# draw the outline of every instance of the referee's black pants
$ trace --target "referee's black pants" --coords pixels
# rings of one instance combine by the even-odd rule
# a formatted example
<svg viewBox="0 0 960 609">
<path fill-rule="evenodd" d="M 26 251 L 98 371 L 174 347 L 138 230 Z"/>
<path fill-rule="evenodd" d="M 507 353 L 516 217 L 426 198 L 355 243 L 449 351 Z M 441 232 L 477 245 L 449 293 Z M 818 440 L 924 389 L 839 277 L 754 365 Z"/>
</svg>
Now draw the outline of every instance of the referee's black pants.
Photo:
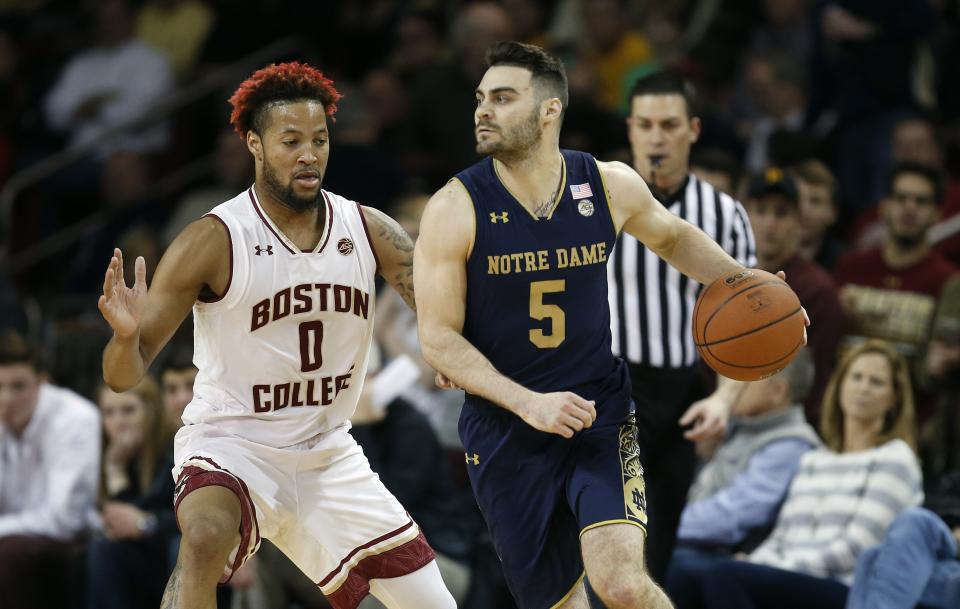
<svg viewBox="0 0 960 609">
<path fill-rule="evenodd" d="M 699 367 L 672 369 L 629 364 L 636 415 L 641 462 L 644 467 L 648 521 L 648 534 L 645 552 L 649 574 L 655 581 L 662 586 L 675 543 L 678 524 L 693 477 L 696 461 L 693 443 L 683 437 L 684 429 L 679 426 L 678 420 L 690 405 L 705 395 L 704 377 Z"/>
</svg>

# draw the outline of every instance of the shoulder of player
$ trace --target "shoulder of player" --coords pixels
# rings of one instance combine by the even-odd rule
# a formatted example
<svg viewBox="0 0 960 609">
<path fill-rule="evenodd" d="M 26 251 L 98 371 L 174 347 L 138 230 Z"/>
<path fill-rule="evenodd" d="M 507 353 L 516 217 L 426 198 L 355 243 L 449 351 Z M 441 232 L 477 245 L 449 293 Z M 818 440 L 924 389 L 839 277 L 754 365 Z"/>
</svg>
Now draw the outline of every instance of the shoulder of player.
<svg viewBox="0 0 960 609">
<path fill-rule="evenodd" d="M 455 178 L 448 181 L 445 185 L 432 195 L 425 208 L 421 220 L 419 242 L 441 245 L 446 250 L 454 249 L 468 251 L 472 248 L 476 226 L 473 200 L 461 181 Z"/>
<path fill-rule="evenodd" d="M 232 244 L 230 232 L 225 222 L 216 215 L 208 214 L 185 227 L 169 246 L 164 254 L 163 259 L 177 264 L 184 263 L 179 268 L 182 273 L 189 274 L 191 269 L 198 274 L 204 274 L 219 264 L 228 260 Z"/>
<path fill-rule="evenodd" d="M 620 161 L 597 161 L 598 168 L 603 178 L 610 204 L 612 208 L 625 211 L 629 214 L 641 210 L 651 197 L 643 195 L 649 191 L 646 184 L 638 173 L 630 166 Z"/>
<path fill-rule="evenodd" d="M 367 227 L 372 244 L 378 253 L 384 253 L 395 250 L 401 253 L 412 252 L 413 248 L 413 242 L 411 238 L 399 223 L 389 215 L 375 208 L 359 205 L 360 211 Z"/>
</svg>

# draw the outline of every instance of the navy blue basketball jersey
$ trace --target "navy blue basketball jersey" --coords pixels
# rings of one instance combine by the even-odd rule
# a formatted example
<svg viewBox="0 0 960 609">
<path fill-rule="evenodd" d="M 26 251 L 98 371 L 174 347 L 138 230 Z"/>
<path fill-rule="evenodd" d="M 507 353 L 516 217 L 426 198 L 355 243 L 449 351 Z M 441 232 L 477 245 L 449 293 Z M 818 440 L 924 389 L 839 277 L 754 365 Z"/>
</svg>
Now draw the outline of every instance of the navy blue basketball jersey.
<svg viewBox="0 0 960 609">
<path fill-rule="evenodd" d="M 471 196 L 476 217 L 475 245 L 467 262 L 467 299 L 463 335 L 488 358 L 500 373 L 537 392 L 579 390 L 588 400 L 595 397 L 584 387 L 597 386 L 619 372 L 620 366 L 611 351 L 610 316 L 608 307 L 606 262 L 617 237 L 602 177 L 592 155 L 563 149 L 563 175 L 556 203 L 549 215 L 539 220 L 513 196 L 498 176 L 493 160 L 489 157 L 456 175 Z"/>
</svg>

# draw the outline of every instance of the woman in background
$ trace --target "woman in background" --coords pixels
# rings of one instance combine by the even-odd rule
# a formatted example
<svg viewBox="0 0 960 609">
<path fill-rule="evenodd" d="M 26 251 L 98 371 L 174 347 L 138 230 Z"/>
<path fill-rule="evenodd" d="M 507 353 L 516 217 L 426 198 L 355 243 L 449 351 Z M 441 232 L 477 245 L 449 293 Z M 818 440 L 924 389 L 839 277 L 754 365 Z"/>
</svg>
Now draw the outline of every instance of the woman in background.
<svg viewBox="0 0 960 609">
<path fill-rule="evenodd" d="M 808 609 L 843 609 L 859 554 L 880 542 L 890 524 L 905 509 L 922 501 L 922 477 L 915 453 L 914 406 L 908 366 L 903 357 L 884 341 L 867 341 L 848 352 L 832 377 L 825 393 L 821 417 L 821 430 L 826 448 L 809 452 L 803 457 L 771 535 L 750 555 L 720 563 L 703 578 L 703 599 L 706 609 Z"/>
<path fill-rule="evenodd" d="M 164 586 L 170 573 L 169 548 L 176 526 L 173 510 L 172 439 L 164 419 L 160 391 L 155 381 L 147 377 L 134 388 L 124 393 L 116 393 L 104 386 L 98 390 L 97 398 L 103 421 L 103 448 L 100 477 L 100 514 L 102 518 L 102 533 L 90 541 L 87 560 L 87 607 L 99 609 L 155 609 L 160 603 Z"/>
</svg>

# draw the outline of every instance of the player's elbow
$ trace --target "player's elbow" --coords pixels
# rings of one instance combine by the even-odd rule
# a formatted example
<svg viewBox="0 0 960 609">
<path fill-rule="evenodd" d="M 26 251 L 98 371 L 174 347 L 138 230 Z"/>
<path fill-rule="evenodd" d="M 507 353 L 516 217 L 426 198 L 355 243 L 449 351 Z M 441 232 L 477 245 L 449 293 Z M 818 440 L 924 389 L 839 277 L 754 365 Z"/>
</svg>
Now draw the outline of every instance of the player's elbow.
<svg viewBox="0 0 960 609">
<path fill-rule="evenodd" d="M 119 373 L 120 372 L 109 366 L 103 366 L 103 379 L 106 386 L 116 393 L 122 393 L 131 389 L 137 384 L 139 380 Z"/>
<path fill-rule="evenodd" d="M 422 356 L 429 366 L 436 370 L 441 371 L 443 354 L 445 350 L 441 336 L 441 333 L 425 324 L 421 324 L 419 328 L 419 337 Z"/>
</svg>

